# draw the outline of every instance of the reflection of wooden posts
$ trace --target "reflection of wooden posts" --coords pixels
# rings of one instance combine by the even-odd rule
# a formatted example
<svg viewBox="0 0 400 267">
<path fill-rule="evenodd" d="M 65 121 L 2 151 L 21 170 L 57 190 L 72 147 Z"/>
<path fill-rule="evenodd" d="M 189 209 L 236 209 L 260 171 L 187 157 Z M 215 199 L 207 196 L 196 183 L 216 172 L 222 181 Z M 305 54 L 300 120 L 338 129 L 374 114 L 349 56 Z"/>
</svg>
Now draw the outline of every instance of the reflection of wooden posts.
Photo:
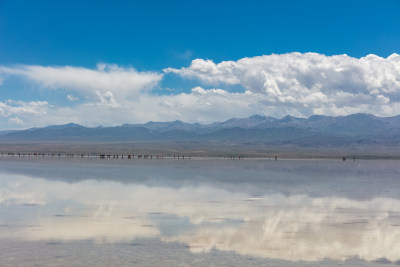
<svg viewBox="0 0 400 267">
<path fill-rule="evenodd" d="M 275 155 L 275 162 L 278 158 L 277 155 L 276 157 Z"/>
</svg>

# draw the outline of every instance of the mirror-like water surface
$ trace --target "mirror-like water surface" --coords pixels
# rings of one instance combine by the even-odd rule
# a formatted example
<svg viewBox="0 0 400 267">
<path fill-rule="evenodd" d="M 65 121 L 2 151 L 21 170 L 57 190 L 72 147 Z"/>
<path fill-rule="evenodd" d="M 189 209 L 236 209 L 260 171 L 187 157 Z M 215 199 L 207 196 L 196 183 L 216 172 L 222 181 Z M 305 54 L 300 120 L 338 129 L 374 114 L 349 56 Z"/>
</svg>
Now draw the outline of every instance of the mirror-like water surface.
<svg viewBox="0 0 400 267">
<path fill-rule="evenodd" d="M 22 266 L 111 265 L 135 266 L 167 264 L 173 266 L 240 265 L 303 266 L 358 266 L 400 264 L 400 168 L 397 161 L 367 161 L 345 162 L 333 160 L 249 160 L 235 161 L 218 159 L 186 160 L 131 160 L 69 159 L 22 159 L 0 158 L 0 266 Z"/>
</svg>

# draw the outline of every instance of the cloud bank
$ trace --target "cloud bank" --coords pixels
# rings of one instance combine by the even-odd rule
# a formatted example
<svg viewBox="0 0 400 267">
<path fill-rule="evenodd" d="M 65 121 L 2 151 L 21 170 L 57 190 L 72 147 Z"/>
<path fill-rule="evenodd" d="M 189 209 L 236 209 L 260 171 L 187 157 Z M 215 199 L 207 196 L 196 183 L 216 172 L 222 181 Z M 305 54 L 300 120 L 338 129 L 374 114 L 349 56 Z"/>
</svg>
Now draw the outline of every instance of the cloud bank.
<svg viewBox="0 0 400 267">
<path fill-rule="evenodd" d="M 354 112 L 371 112 L 381 115 L 398 113 L 398 102 L 400 94 L 400 55 L 393 54 L 387 58 L 383 58 L 373 55 L 369 55 L 359 59 L 345 55 L 327 56 L 315 53 L 291 53 L 287 54 L 262 56 L 250 58 L 244 58 L 237 61 L 225 61 L 217 64 L 210 60 L 199 59 L 193 60 L 189 67 L 180 69 L 168 68 L 163 71 L 167 73 L 174 73 L 186 78 L 194 78 L 206 84 L 222 86 L 227 85 L 241 85 L 246 91 L 248 95 L 256 94 L 264 106 L 269 107 L 273 106 L 293 109 L 306 116 L 313 114 L 344 115 Z"/>
<path fill-rule="evenodd" d="M 245 117 L 256 114 L 278 117 L 289 115 L 301 117 L 306 117 L 316 114 L 337 116 L 358 113 L 371 113 L 378 116 L 394 116 L 400 114 L 400 55 L 394 54 L 386 58 L 370 55 L 359 59 L 343 55 L 328 56 L 315 53 L 291 53 L 278 55 L 267 55 L 217 63 L 204 59 L 194 59 L 188 67 L 177 68 L 168 68 L 158 72 L 140 72 L 133 68 L 126 68 L 108 64 L 100 64 L 94 69 L 80 67 L 62 66 L 53 67 L 20 65 L 14 66 L 0 66 L 0 88 L 4 91 L 11 77 L 29 82 L 41 90 L 50 90 L 62 94 L 67 103 L 55 105 L 48 99 L 34 102 L 4 99 L 0 101 L 0 122 L 9 127 L 26 127 L 73 122 L 90 126 L 157 121 L 179 120 L 206 123 L 236 117 Z M 178 75 L 183 81 L 190 80 L 197 85 L 182 92 L 179 81 L 173 84 L 172 91 L 164 90 L 161 83 L 166 75 Z M 232 91 L 231 87 L 236 87 L 236 91 Z M 237 87 L 243 88 L 238 92 Z"/>
</svg>

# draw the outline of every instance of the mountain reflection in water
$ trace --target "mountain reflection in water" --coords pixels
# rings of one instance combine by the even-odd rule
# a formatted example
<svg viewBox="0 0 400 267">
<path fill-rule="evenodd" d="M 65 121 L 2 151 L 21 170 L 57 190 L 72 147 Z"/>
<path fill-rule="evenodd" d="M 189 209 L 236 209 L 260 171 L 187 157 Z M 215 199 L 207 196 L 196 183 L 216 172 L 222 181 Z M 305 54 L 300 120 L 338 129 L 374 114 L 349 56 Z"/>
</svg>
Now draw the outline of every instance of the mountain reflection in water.
<svg viewBox="0 0 400 267">
<path fill-rule="evenodd" d="M 394 263 L 400 259 L 400 200 L 391 196 L 385 196 L 382 187 L 379 195 L 365 191 L 362 199 L 334 193 L 341 187 L 346 191 L 346 183 L 358 183 L 361 191 L 369 186 L 349 167 L 347 181 L 334 187 L 320 189 L 331 193 L 324 196 L 318 195 L 316 191 L 307 193 L 307 178 L 296 186 L 303 186 L 304 192 L 291 191 L 292 184 L 287 184 L 289 194 L 273 188 L 283 188 L 271 177 L 260 171 L 258 180 L 247 176 L 256 174 L 251 167 L 261 164 L 279 164 L 262 161 L 241 164 L 231 169 L 249 181 L 235 186 L 229 183 L 230 172 L 219 173 L 220 169 L 213 167 L 209 171 L 214 173 L 215 182 L 208 180 L 201 182 L 196 167 L 213 162 L 193 161 L 173 167 L 166 165 L 157 170 L 170 178 L 156 183 L 158 173 L 148 162 L 140 168 L 124 165 L 123 176 L 115 180 L 104 177 L 97 179 L 85 179 L 85 173 L 81 173 L 82 178 L 70 182 L 67 178 L 57 179 L 57 175 L 74 165 L 63 162 L 57 166 L 58 170 L 50 169 L 55 178 L 41 178 L 39 174 L 28 175 L 31 162 L 18 162 L 23 172 L 4 167 L 0 175 L 0 211 L 2 215 L 0 222 L 0 242 L 23 241 L 69 242 L 83 240 L 91 240 L 97 244 L 129 242 L 142 238 L 154 238 L 166 243 L 176 242 L 185 244 L 192 253 L 207 253 L 214 249 L 263 258 L 271 258 L 292 261 L 319 261 L 325 259 L 344 260 L 356 257 L 368 261 L 384 259 Z M 317 175 L 335 176 L 335 167 L 344 163 L 320 161 L 328 167 Z M 180 186 L 170 185 L 180 168 L 185 168 L 191 176 L 175 178 L 182 182 Z M 133 182 L 128 182 L 133 176 L 147 174 L 147 179 Z M 286 160 L 278 169 L 284 174 L 291 162 Z M 398 173 L 387 168 L 381 177 L 389 177 Z M 48 161 L 39 165 L 45 173 Z M 299 168 L 299 177 L 305 177 L 304 169 Z M 108 168 L 112 165 L 95 165 L 99 168 Z M 397 182 L 391 187 L 399 188 Z M 298 164 L 312 164 L 306 161 Z M 360 162 L 366 166 L 372 163 Z M 259 183 L 264 188 L 260 192 Z M 228 163 L 221 161 L 222 166 Z"/>
</svg>

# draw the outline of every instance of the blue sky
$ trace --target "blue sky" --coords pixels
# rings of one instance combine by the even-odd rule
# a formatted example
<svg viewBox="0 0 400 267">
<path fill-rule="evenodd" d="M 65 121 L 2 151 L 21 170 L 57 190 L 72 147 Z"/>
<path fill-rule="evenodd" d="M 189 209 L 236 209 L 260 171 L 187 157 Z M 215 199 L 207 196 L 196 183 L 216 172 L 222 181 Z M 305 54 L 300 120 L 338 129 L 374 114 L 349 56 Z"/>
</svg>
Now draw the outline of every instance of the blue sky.
<svg viewBox="0 0 400 267">
<path fill-rule="evenodd" d="M 36 1 L 0 0 L 0 128 L 4 129 L 59 124 L 71 121 L 91 126 L 179 119 L 191 122 L 208 122 L 235 117 L 245 117 L 256 113 L 278 117 L 286 115 L 307 116 L 315 114 L 342 115 L 357 112 L 366 112 L 382 116 L 400 115 L 399 61 L 400 34 L 400 1 L 111 1 Z"/>
</svg>

